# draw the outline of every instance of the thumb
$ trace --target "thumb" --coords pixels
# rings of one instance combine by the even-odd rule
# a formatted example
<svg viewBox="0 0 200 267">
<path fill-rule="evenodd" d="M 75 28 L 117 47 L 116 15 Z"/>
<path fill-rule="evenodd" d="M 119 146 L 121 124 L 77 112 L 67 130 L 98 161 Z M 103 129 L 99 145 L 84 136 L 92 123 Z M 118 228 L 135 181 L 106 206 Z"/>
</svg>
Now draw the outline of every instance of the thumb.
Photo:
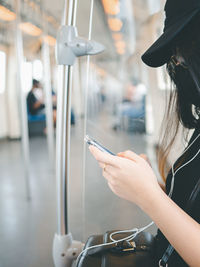
<svg viewBox="0 0 200 267">
<path fill-rule="evenodd" d="M 148 161 L 148 158 L 146 154 L 140 154 L 139 156 L 143 158 L 144 160 Z"/>
<path fill-rule="evenodd" d="M 120 157 L 127 158 L 128 159 L 136 162 L 140 160 L 141 159 L 139 155 L 133 152 L 134 151 L 126 150 L 128 151 L 118 153 L 117 155 Z"/>
<path fill-rule="evenodd" d="M 148 156 L 144 154 L 140 154 L 141 159 L 142 157 L 151 167 L 151 163 L 148 157 L 146 157 Z"/>
</svg>

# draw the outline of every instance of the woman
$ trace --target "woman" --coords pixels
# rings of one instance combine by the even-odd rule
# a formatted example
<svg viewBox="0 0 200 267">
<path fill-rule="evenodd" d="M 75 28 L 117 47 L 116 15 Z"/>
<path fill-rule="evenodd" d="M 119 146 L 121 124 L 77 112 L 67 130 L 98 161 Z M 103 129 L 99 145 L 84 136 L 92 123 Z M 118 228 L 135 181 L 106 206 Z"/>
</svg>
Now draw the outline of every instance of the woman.
<svg viewBox="0 0 200 267">
<path fill-rule="evenodd" d="M 168 0 L 165 7 L 166 15 L 164 34 L 146 51 L 142 58 L 146 64 L 153 67 L 157 67 L 166 63 L 168 72 L 175 86 L 176 90 L 172 90 L 167 115 L 168 123 L 164 120 L 166 130 L 163 136 L 162 147 L 164 152 L 159 152 L 159 165 L 162 176 L 165 172 L 166 160 L 177 134 L 180 123 L 187 129 L 195 129 L 194 133 L 185 151 L 175 163 L 167 176 L 165 191 L 158 184 L 156 176 L 151 167 L 145 159 L 131 151 L 126 151 L 118 154 L 117 157 L 109 155 L 98 150 L 98 149 L 90 145 L 90 150 L 98 162 L 103 170 L 103 175 L 106 179 L 111 190 L 120 197 L 135 203 L 149 215 L 159 228 L 156 238 L 156 266 L 172 266 L 176 267 L 189 266 L 200 267 L 200 194 L 197 195 L 193 204 L 192 214 L 186 212 L 187 202 L 193 190 L 198 183 L 200 176 L 200 122 L 199 118 L 200 112 L 200 38 L 199 34 L 200 16 L 200 0 Z M 170 243 L 176 251 L 169 256 L 168 265 L 162 263 L 162 257 Z"/>
</svg>

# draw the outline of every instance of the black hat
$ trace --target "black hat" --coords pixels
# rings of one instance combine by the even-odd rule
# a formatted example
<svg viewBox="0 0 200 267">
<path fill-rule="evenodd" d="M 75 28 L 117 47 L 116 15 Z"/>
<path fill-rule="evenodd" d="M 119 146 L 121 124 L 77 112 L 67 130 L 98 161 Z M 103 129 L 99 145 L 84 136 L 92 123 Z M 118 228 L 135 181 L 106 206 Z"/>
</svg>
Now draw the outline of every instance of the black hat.
<svg viewBox="0 0 200 267">
<path fill-rule="evenodd" d="M 167 0 L 165 7 L 166 18 L 165 21 L 164 33 L 160 37 L 142 56 L 143 62 L 152 67 L 158 67 L 163 65 L 169 60 L 172 55 L 172 50 L 171 44 L 176 38 L 192 20 L 200 11 L 200 0 Z"/>
</svg>

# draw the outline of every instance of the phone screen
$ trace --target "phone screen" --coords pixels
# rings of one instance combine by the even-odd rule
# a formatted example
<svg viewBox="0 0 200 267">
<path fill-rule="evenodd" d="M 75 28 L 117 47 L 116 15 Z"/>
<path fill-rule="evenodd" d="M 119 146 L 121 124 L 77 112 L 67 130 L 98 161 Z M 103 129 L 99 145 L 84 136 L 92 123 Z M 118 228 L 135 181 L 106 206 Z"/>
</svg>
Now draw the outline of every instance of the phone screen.
<svg viewBox="0 0 200 267">
<path fill-rule="evenodd" d="M 87 135 L 86 135 L 84 139 L 86 142 L 87 143 L 90 145 L 92 145 L 96 147 L 103 152 L 113 155 L 116 155 L 109 150 L 103 146 L 94 139 Z"/>
</svg>

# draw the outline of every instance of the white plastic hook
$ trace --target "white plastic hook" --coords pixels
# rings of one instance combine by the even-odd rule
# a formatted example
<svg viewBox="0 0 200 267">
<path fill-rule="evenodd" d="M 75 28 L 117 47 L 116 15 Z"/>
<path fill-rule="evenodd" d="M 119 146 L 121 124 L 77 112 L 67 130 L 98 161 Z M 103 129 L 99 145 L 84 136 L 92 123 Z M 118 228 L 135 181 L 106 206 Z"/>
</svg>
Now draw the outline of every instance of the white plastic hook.
<svg viewBox="0 0 200 267">
<path fill-rule="evenodd" d="M 71 66 L 74 64 L 76 57 L 84 56 L 89 55 L 95 55 L 100 53 L 104 51 L 105 47 L 101 44 L 92 40 L 89 40 L 79 37 L 78 36 L 77 28 L 73 26 L 62 25 L 59 31 L 58 30 L 56 49 L 56 54 L 57 64 L 60 65 L 66 65 Z"/>
</svg>

